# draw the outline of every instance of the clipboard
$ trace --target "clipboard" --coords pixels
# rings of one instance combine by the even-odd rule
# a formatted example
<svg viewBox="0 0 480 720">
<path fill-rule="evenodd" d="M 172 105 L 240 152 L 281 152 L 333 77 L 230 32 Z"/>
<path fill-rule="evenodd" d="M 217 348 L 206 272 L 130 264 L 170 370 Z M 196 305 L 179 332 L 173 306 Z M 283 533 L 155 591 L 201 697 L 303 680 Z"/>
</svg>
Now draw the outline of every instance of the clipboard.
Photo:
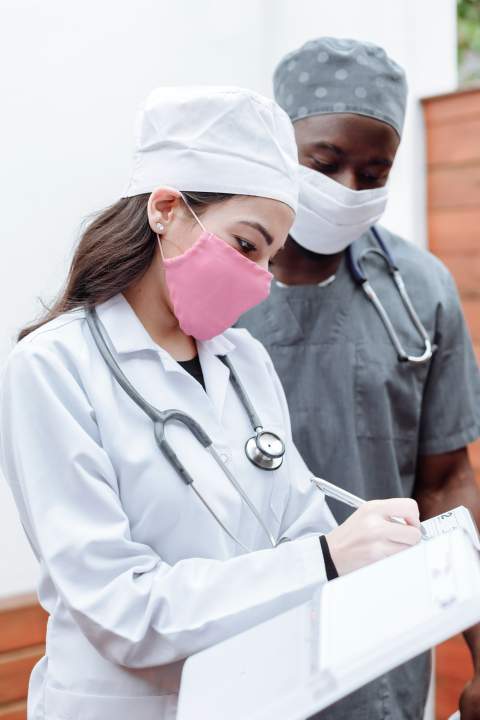
<svg viewBox="0 0 480 720">
<path fill-rule="evenodd" d="M 310 601 L 187 659 L 183 669 L 176 720 L 226 720 L 304 720 L 379 676 L 480 621 L 480 557 L 466 531 L 457 528 L 447 533 L 436 536 L 391 557 L 323 585 Z"/>
</svg>

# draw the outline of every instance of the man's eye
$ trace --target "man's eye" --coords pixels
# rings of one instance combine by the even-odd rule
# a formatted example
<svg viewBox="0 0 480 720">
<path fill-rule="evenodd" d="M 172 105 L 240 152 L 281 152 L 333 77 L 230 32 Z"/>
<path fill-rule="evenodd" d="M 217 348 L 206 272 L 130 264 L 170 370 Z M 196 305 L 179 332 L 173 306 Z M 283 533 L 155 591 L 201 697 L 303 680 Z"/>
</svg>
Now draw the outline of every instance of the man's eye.
<svg viewBox="0 0 480 720">
<path fill-rule="evenodd" d="M 386 177 L 382 176 L 378 176 L 368 173 L 362 173 L 361 178 L 363 180 L 370 183 L 379 183 L 384 181 Z"/>
<path fill-rule="evenodd" d="M 313 166 L 314 164 L 314 169 L 324 174 L 331 174 L 336 172 L 339 167 L 335 164 L 331 163 L 323 162 L 312 157 Z"/>
<path fill-rule="evenodd" d="M 245 254 L 249 254 L 253 252 L 257 249 L 254 245 L 242 238 L 237 236 L 234 236 L 238 244 L 241 251 Z"/>
</svg>

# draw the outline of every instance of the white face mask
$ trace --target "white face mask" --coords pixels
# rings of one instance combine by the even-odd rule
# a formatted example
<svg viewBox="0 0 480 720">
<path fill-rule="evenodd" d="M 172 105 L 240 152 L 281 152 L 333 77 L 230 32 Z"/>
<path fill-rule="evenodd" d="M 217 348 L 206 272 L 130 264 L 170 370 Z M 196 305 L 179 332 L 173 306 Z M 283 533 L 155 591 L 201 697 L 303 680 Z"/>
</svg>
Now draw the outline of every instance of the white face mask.
<svg viewBox="0 0 480 720">
<path fill-rule="evenodd" d="M 311 251 L 320 254 L 334 254 L 342 251 L 379 220 L 385 210 L 388 194 L 386 187 L 356 191 L 346 187 L 325 175 L 304 166 L 300 166 L 300 189 L 298 210 L 290 234 L 298 244 Z"/>
</svg>

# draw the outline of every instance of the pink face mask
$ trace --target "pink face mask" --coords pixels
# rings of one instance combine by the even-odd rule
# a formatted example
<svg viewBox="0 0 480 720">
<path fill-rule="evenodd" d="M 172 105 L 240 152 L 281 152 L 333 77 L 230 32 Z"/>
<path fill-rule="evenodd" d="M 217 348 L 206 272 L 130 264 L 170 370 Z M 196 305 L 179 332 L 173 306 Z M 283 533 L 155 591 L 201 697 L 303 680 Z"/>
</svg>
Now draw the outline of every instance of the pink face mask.
<svg viewBox="0 0 480 720">
<path fill-rule="evenodd" d="M 173 258 L 164 258 L 160 239 L 157 235 L 163 260 L 166 282 L 176 317 L 183 332 L 201 341 L 213 338 L 232 326 L 242 314 L 267 298 L 269 294 L 272 274 L 263 269 L 234 249 L 226 242 L 219 237 L 207 231 L 193 210 L 187 205 L 203 231 L 194 245 L 181 255 Z"/>
</svg>

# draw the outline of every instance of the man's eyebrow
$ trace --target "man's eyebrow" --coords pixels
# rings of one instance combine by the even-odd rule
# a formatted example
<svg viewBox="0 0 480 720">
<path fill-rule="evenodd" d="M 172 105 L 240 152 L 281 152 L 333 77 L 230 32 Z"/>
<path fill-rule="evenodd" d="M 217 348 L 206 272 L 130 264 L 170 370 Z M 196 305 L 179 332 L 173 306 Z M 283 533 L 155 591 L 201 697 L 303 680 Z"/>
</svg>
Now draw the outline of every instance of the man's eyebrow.
<svg viewBox="0 0 480 720">
<path fill-rule="evenodd" d="M 346 152 L 339 147 L 334 144 L 323 141 L 319 141 L 312 144 L 314 149 L 325 149 L 330 151 L 334 153 L 339 156 L 344 156 Z M 390 167 L 393 165 L 393 161 L 387 158 L 379 157 L 372 157 L 368 159 L 366 165 L 381 165 L 385 167 Z"/>
<path fill-rule="evenodd" d="M 323 141 L 319 141 L 312 144 L 315 149 L 324 149 L 329 150 L 333 152 L 338 155 L 343 155 L 344 151 L 339 147 L 332 143 L 330 143 Z"/>
<path fill-rule="evenodd" d="M 273 237 L 264 226 L 260 223 L 253 221 L 239 221 L 239 224 L 244 224 L 253 228 L 260 232 L 266 241 L 267 245 L 272 245 L 273 241 Z"/>
</svg>

